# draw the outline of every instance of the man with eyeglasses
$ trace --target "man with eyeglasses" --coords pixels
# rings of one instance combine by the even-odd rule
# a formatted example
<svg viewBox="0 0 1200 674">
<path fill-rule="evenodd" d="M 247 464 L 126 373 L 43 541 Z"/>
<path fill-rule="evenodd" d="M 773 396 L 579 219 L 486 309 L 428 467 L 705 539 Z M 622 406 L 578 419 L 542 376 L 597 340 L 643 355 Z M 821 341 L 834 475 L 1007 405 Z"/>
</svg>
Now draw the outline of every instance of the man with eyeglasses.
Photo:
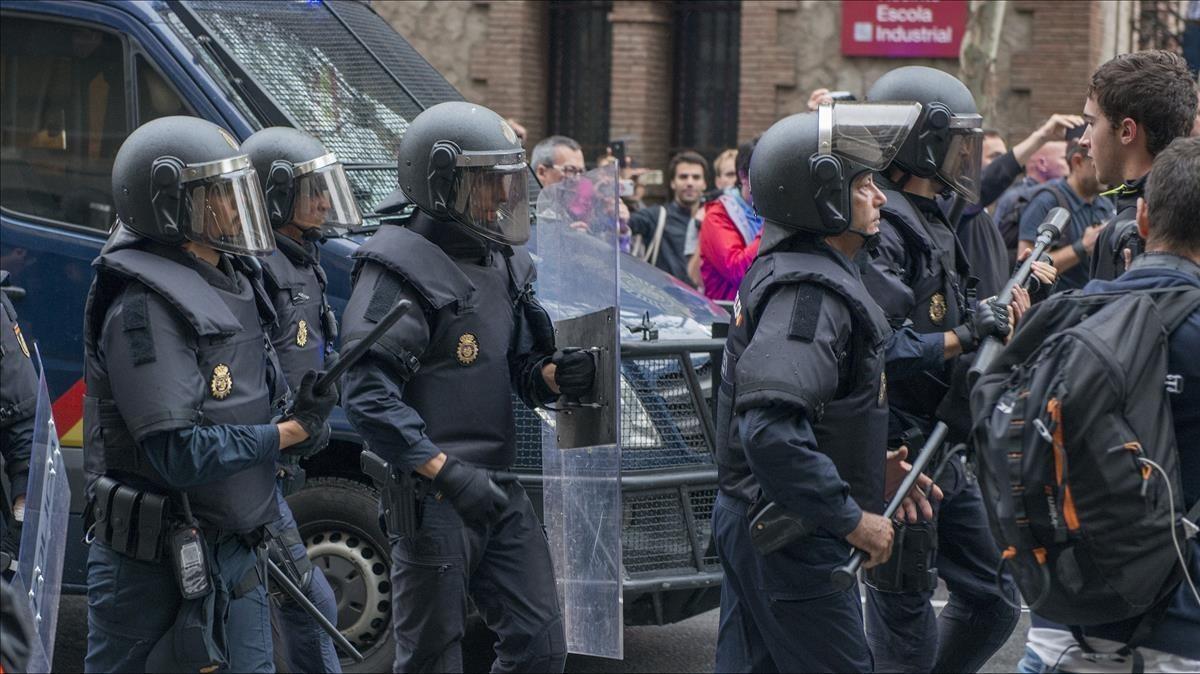
<svg viewBox="0 0 1200 674">
<path fill-rule="evenodd" d="M 565 179 L 577 178 L 585 172 L 584 158 L 580 145 L 573 139 L 563 136 L 555 135 L 542 140 L 535 146 L 531 156 L 531 164 L 540 183 L 544 187 L 560 182 Z"/>
</svg>

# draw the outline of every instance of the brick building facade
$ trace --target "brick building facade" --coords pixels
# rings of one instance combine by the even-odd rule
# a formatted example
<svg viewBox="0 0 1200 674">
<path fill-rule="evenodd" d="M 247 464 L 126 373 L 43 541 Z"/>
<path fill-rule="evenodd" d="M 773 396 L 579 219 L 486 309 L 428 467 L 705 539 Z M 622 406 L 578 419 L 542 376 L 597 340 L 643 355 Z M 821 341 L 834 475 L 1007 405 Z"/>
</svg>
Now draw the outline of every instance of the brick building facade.
<svg viewBox="0 0 1200 674">
<path fill-rule="evenodd" d="M 375 0 L 374 7 L 467 97 L 522 122 L 532 142 L 553 132 L 581 136 L 579 120 L 593 114 L 591 132 L 579 138 L 590 151 L 612 139 L 626 139 L 628 152 L 643 166 L 662 167 L 680 143 L 680 121 L 686 115 L 705 115 L 709 123 L 690 136 L 688 145 L 720 147 L 760 133 L 782 116 L 804 110 L 810 90 L 822 86 L 862 95 L 876 77 L 897 66 L 915 64 L 932 66 L 957 74 L 957 59 L 896 59 L 848 57 L 840 53 L 841 3 L 821 0 L 759 0 L 704 4 L 658 0 L 591 0 L 575 3 L 532 0 L 473 0 L 465 2 L 397 2 Z M 1135 2 L 1011 0 L 1007 2 L 995 69 L 993 116 L 984 123 L 1015 139 L 1024 135 L 1053 112 L 1078 112 L 1082 107 L 1089 75 L 1098 63 L 1128 48 L 1128 17 Z M 719 79 L 703 98 L 689 97 L 675 85 L 685 77 Z M 586 61 L 589 80 L 565 83 L 557 78 L 571 76 Z M 567 114 L 550 99 L 557 94 L 578 99 Z M 699 58 L 690 49 L 726 50 L 716 60 Z M 721 80 L 720 58 L 728 62 L 736 75 Z M 687 22 L 684 14 L 708 11 L 702 20 Z M 606 42 L 582 34 L 581 29 L 603 32 Z M 587 11 L 590 17 L 554 13 Z M 581 42 L 609 45 L 607 49 L 588 47 Z"/>
</svg>

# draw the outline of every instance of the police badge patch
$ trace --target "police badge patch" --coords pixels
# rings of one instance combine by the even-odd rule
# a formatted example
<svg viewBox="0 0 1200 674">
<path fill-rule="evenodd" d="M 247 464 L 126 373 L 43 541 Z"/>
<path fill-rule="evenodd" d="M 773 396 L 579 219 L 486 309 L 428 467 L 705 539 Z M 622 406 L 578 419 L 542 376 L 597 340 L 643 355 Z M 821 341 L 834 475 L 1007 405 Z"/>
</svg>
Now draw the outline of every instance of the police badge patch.
<svg viewBox="0 0 1200 674">
<path fill-rule="evenodd" d="M 465 333 L 459 339 L 456 351 L 456 356 L 459 363 L 464 366 L 472 364 L 477 358 L 479 351 L 479 346 L 476 336 L 470 333 Z"/>
<path fill-rule="evenodd" d="M 229 396 L 232 390 L 232 379 L 229 367 L 224 364 L 218 364 L 214 368 L 210 384 L 211 393 L 214 398 L 220 400 Z"/>
<path fill-rule="evenodd" d="M 22 352 L 26 358 L 30 358 L 31 356 L 30 352 L 21 332 L 19 325 L 14 323 L 12 327 L 16 340 Z"/>
<path fill-rule="evenodd" d="M 941 325 L 945 318 L 947 310 L 947 304 L 945 296 L 941 293 L 936 293 L 930 298 L 929 314 L 930 320 L 937 325 Z"/>
<path fill-rule="evenodd" d="M 300 347 L 306 347 L 308 340 L 308 323 L 302 319 L 298 321 L 296 337 L 296 344 Z"/>
</svg>

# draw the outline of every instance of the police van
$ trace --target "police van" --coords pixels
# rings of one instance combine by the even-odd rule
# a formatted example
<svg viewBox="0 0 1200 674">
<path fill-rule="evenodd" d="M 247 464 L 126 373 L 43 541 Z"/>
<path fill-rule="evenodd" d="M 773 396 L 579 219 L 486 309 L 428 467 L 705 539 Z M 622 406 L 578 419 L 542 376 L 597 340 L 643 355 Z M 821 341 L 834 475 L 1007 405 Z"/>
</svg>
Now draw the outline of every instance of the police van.
<svg viewBox="0 0 1200 674">
<path fill-rule="evenodd" d="M 319 137 L 343 162 L 365 219 L 362 228 L 329 230 L 321 248 L 332 306 L 340 313 L 350 294 L 351 253 L 380 225 L 375 209 L 396 186 L 395 152 L 409 120 L 430 105 L 463 97 L 364 1 L 212 0 L 206 2 L 6 0 L 1 8 L 0 267 L 11 273 L 10 294 L 26 330 L 39 344 L 71 480 L 73 504 L 64 581 L 66 591 L 84 592 L 87 549 L 83 542 L 84 477 L 82 472 L 83 314 L 95 259 L 114 221 L 109 174 L 116 151 L 133 128 L 160 116 L 187 114 L 209 119 L 243 139 L 266 125 L 294 126 Z M 622 563 L 625 624 L 669 624 L 718 605 L 720 569 L 711 541 L 711 515 L 716 493 L 711 406 L 713 375 L 723 341 L 713 338 L 713 325 L 727 323 L 729 314 L 685 285 L 637 259 L 622 256 L 620 286 L 621 353 Z M 385 668 L 391 660 L 389 548 L 377 521 L 377 493 L 359 469 L 360 442 L 339 409 L 330 448 L 307 462 L 307 487 L 289 499 L 314 562 L 323 569 L 338 597 L 340 630 L 368 656 L 363 671 Z M 539 417 L 518 405 L 518 468 L 537 502 L 541 466 Z"/>
</svg>

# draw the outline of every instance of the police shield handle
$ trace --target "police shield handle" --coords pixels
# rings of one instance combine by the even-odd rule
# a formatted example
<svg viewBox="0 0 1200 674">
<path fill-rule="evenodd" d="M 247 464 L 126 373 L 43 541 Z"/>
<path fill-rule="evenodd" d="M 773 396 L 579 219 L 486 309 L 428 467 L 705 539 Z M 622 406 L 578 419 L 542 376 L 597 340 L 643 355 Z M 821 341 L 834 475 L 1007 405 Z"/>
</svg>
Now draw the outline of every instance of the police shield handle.
<svg viewBox="0 0 1200 674">
<path fill-rule="evenodd" d="M 267 558 L 266 563 L 270 578 L 277 584 L 307 613 L 329 634 L 337 646 L 357 663 L 364 662 L 364 657 L 338 630 L 307 598 L 303 593 L 273 561 Z"/>
<path fill-rule="evenodd" d="M 367 334 L 349 349 L 343 352 L 333 366 L 325 370 L 314 385 L 314 390 L 320 394 L 324 393 L 355 363 L 364 356 L 375 343 L 405 314 L 411 309 L 412 303 L 408 300 L 400 300 Z"/>
<path fill-rule="evenodd" d="M 948 428 L 944 423 L 938 422 L 917 457 L 912 464 L 912 468 L 901 483 L 892 499 L 888 504 L 883 514 L 884 518 L 889 519 L 893 517 L 927 465 L 945 440 Z M 846 564 L 835 569 L 831 575 L 831 582 L 838 591 L 848 590 L 855 582 L 860 568 L 865 560 L 866 554 L 860 550 L 855 550 Z"/>
<path fill-rule="evenodd" d="M 1012 303 L 1014 288 L 1025 287 L 1032 272 L 1032 266 L 1059 237 L 1070 216 L 1069 210 L 1061 207 L 1055 207 L 1049 211 L 1038 228 L 1034 247 L 1004 287 L 996 301 L 1000 305 L 1008 306 Z M 996 357 L 1002 345 L 1001 341 L 993 337 L 987 337 L 980 346 L 974 363 L 968 373 L 969 381 L 972 385 Z"/>
</svg>

